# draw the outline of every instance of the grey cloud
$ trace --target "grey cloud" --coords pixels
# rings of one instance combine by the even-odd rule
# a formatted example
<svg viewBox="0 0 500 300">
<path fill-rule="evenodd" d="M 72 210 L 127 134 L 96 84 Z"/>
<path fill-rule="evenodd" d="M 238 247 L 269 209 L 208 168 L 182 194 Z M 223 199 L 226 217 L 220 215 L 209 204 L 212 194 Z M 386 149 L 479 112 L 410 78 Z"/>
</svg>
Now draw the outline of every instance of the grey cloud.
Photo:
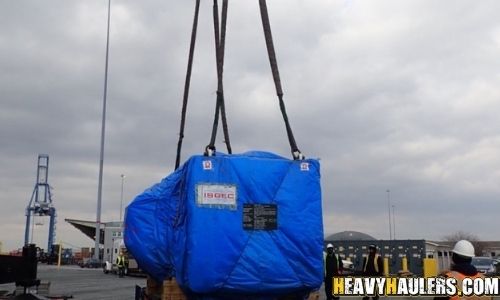
<svg viewBox="0 0 500 300">
<path fill-rule="evenodd" d="M 495 234 L 500 160 L 497 155 L 500 137 L 496 113 L 499 109 L 498 51 L 500 43 L 496 1 L 376 1 L 281 1 L 268 2 L 289 117 L 300 148 L 307 156 L 321 158 L 324 207 L 325 232 L 360 230 L 381 238 L 387 235 L 386 189 L 390 189 L 396 206 L 399 238 L 438 238 L 458 229 L 475 233 L 485 239 L 495 239 Z M 37 153 L 48 153 L 51 158 L 50 178 L 59 215 L 58 236 L 75 245 L 91 243 L 64 222 L 64 218 L 95 218 L 105 51 L 106 1 L 5 1 L 0 4 L 0 140 L 0 201 L 5 209 L 0 212 L 2 230 L 10 233 L 0 238 L 8 249 L 22 244 L 25 207 L 33 187 Z M 125 203 L 172 171 L 178 135 L 182 95 L 194 6 L 194 1 L 175 2 L 112 0 L 112 12 L 103 203 L 103 219 L 117 219 L 122 174 L 126 174 Z M 289 148 L 274 89 L 256 2 L 230 2 L 225 67 L 225 91 L 230 133 L 235 152 L 262 148 L 289 157 Z M 211 2 L 203 0 L 182 158 L 202 152 L 209 139 L 215 103 L 216 77 Z M 217 147 L 224 152 L 223 135 L 219 131 Z M 454 226 L 456 215 L 468 222 Z"/>
</svg>

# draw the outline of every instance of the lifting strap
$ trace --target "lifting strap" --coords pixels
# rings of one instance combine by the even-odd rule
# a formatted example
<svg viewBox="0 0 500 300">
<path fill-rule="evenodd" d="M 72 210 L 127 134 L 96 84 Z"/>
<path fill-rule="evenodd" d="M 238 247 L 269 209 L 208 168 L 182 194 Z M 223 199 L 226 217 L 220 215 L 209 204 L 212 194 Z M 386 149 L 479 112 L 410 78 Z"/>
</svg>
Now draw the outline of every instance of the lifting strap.
<svg viewBox="0 0 500 300">
<path fill-rule="evenodd" d="M 215 43 L 217 68 L 217 75 L 218 83 L 215 113 L 210 142 L 205 149 L 205 155 L 213 155 L 215 152 L 215 143 L 218 126 L 219 114 L 220 112 L 222 123 L 225 143 L 229 154 L 232 153 L 229 136 L 225 109 L 225 105 L 223 89 L 223 73 L 227 16 L 228 0 L 223 0 L 220 26 L 219 24 L 218 0 L 214 0 L 213 10 Z M 293 159 L 304 159 L 303 155 L 298 148 L 289 122 L 283 98 L 283 93 L 275 51 L 273 43 L 266 0 L 259 0 L 260 11 L 269 59 L 279 103 L 280 108 L 284 121 Z M 199 14 L 200 0 L 196 0 L 195 13 L 192 30 L 188 64 L 185 82 L 181 121 L 176 160 L 175 169 L 179 168 L 184 131 L 192 68 Z"/>
<path fill-rule="evenodd" d="M 266 43 L 268 54 L 272 72 L 277 94 L 279 101 L 279 105 L 285 124 L 288 138 L 291 149 L 292 155 L 294 159 L 302 159 L 304 158 L 297 146 L 287 115 L 283 98 L 283 92 L 277 62 L 272 36 L 270 25 L 268 12 L 267 7 L 266 0 L 259 0 L 260 11 Z"/>
<path fill-rule="evenodd" d="M 206 146 L 204 154 L 209 156 L 214 154 L 216 149 L 215 144 L 218 126 L 219 114 L 220 111 L 223 128 L 224 138 L 228 154 L 232 154 L 226 116 L 223 86 L 223 68 L 224 64 L 225 42 L 227 18 L 228 0 L 223 0 L 221 17 L 220 32 L 219 29 L 219 21 L 218 0 L 214 0 L 213 9 L 215 43 L 215 47 L 217 68 L 217 77 L 218 81 L 216 105 L 211 137 L 209 145 Z"/>
<path fill-rule="evenodd" d="M 181 120 L 179 138 L 177 148 L 176 160 L 175 165 L 175 169 L 179 168 L 180 163 L 182 143 L 184 136 L 185 119 L 186 115 L 190 84 L 194 52 L 195 48 L 198 21 L 200 2 L 200 0 L 196 0 L 195 11 L 190 46 L 188 62 L 187 70 L 186 74 L 184 90 L 183 99 L 183 103 L 181 115 Z"/>
</svg>

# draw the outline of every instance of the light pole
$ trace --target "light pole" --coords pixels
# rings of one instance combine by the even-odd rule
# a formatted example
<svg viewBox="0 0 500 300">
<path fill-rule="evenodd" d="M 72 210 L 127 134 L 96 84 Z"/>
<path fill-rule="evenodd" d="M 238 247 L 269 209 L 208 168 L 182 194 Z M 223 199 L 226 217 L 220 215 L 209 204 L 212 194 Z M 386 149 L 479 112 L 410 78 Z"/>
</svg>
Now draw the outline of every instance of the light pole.
<svg viewBox="0 0 500 300">
<path fill-rule="evenodd" d="M 100 157 L 99 172 L 99 177 L 98 188 L 97 203 L 96 222 L 95 241 L 95 245 L 94 258 L 98 261 L 100 261 L 100 251 L 101 229 L 101 215 L 102 193 L 103 172 L 104 150 L 105 132 L 106 110 L 107 90 L 108 68 L 109 46 L 110 19 L 110 10 L 111 0 L 108 0 L 107 30 L 106 48 L 105 67 L 103 102 L 102 120 L 101 129 Z"/>
<path fill-rule="evenodd" d="M 389 240 L 392 240 L 392 231 L 391 216 L 391 212 L 390 195 L 390 191 L 389 189 L 385 192 L 387 192 L 387 196 L 388 212 L 389 229 L 389 233 L 390 235 Z"/>
<path fill-rule="evenodd" d="M 392 216 L 393 220 L 392 224 L 393 226 L 393 238 L 396 239 L 396 229 L 395 214 L 395 205 L 392 205 Z"/>
<path fill-rule="evenodd" d="M 121 188 L 120 205 L 120 220 L 119 218 L 120 224 L 122 221 L 122 214 L 123 198 L 124 184 L 124 180 L 126 176 L 123 174 L 121 174 Z"/>
</svg>

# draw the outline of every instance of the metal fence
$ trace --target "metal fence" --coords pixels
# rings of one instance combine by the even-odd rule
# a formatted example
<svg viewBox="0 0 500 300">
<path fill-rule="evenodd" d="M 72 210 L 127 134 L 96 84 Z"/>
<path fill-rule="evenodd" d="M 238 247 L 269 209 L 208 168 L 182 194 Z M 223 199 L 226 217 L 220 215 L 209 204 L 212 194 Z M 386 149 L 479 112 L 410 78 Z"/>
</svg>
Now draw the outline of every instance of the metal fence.
<svg viewBox="0 0 500 300">
<path fill-rule="evenodd" d="M 353 264 L 355 270 L 362 271 L 363 258 L 368 255 L 368 249 L 369 245 L 373 244 L 377 246 L 378 252 L 383 258 L 387 257 L 389 261 L 389 274 L 397 274 L 402 268 L 402 261 L 403 257 L 407 258 L 409 271 L 416 275 L 423 275 L 423 260 L 426 256 L 426 249 L 425 240 L 346 240 L 338 241 L 333 240 L 331 241 L 325 241 L 325 250 L 328 243 L 332 243 L 334 246 L 335 252 L 341 256 L 344 259 L 350 260 Z"/>
</svg>

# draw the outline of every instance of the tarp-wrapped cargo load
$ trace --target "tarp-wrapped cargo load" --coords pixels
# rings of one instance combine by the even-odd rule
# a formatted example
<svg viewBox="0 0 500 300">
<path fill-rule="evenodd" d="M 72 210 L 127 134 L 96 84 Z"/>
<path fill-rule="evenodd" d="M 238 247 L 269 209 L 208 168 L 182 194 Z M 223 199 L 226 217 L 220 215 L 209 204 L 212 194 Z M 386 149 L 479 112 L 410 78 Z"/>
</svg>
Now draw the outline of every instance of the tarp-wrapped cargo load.
<svg viewBox="0 0 500 300">
<path fill-rule="evenodd" d="M 155 279 L 156 281 L 161 282 L 165 279 L 173 276 L 173 270 L 172 261 L 169 253 L 172 241 L 171 235 L 178 209 L 179 197 L 180 190 L 178 186 L 182 181 L 183 169 L 180 168 L 159 183 L 146 190 L 135 198 L 131 204 L 126 208 L 125 219 L 124 238 L 127 249 L 135 258 L 140 268 Z"/>
<path fill-rule="evenodd" d="M 250 152 L 238 155 L 193 156 L 178 170 L 139 196 L 128 206 L 125 223 L 125 244 L 137 260 L 141 268 L 159 281 L 174 275 L 184 291 L 202 294 L 257 294 L 276 295 L 316 289 L 321 286 L 323 278 L 322 248 L 323 236 L 319 164 L 317 160 L 290 160 L 267 152 Z"/>
</svg>

